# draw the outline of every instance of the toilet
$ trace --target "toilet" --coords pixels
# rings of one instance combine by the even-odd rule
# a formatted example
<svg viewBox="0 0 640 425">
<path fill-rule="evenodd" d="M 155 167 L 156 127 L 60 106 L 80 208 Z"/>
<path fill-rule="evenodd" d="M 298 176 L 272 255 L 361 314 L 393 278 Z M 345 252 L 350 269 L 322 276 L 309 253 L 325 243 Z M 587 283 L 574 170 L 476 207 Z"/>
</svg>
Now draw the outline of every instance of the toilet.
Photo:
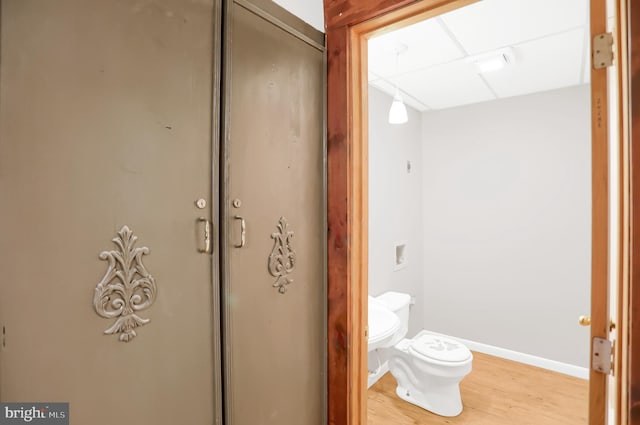
<svg viewBox="0 0 640 425">
<path fill-rule="evenodd" d="M 384 304 L 369 295 L 368 306 L 368 325 L 369 329 L 368 344 L 368 352 L 373 352 L 377 350 L 393 346 L 403 338 L 407 331 L 402 332 L 402 324 L 399 317 Z"/>
<path fill-rule="evenodd" d="M 388 367 L 397 382 L 396 394 L 402 399 L 438 415 L 450 417 L 459 415 L 463 410 L 459 386 L 460 381 L 471 372 L 473 356 L 469 349 L 458 341 L 422 330 L 414 338 L 394 339 L 399 340 L 388 352 Z M 408 328 L 410 295 L 396 292 L 388 292 L 375 299 L 397 315 L 402 325 L 397 334 L 404 338 Z"/>
</svg>

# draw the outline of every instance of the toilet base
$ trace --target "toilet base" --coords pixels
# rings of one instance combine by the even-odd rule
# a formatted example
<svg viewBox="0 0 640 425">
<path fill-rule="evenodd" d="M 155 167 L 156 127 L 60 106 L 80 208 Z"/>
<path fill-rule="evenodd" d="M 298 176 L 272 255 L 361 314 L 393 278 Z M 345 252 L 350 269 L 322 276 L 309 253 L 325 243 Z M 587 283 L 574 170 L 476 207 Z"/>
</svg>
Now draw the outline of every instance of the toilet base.
<svg viewBox="0 0 640 425">
<path fill-rule="evenodd" d="M 396 389 L 396 395 L 403 400 L 422 408 L 437 415 L 445 417 L 454 417 L 460 415 L 463 409 L 458 385 L 454 385 L 447 389 L 440 388 L 437 393 L 425 394 L 419 394 L 413 393 L 405 387 L 398 385 Z"/>
<path fill-rule="evenodd" d="M 446 417 L 458 416 L 463 409 L 460 391 L 460 381 L 471 372 L 473 358 L 472 353 L 457 341 L 433 335 L 423 330 L 412 339 L 404 339 L 394 346 L 389 359 L 389 368 L 397 383 L 396 394 L 401 399 L 438 415 Z M 445 347 L 455 355 L 449 357 L 439 352 Z M 433 357 L 426 357 L 425 352 Z"/>
<path fill-rule="evenodd" d="M 385 362 L 381 367 L 380 369 L 373 372 L 369 372 L 368 374 L 367 383 L 367 389 L 369 389 L 379 381 L 385 374 L 389 372 L 388 363 L 389 362 Z"/>
</svg>

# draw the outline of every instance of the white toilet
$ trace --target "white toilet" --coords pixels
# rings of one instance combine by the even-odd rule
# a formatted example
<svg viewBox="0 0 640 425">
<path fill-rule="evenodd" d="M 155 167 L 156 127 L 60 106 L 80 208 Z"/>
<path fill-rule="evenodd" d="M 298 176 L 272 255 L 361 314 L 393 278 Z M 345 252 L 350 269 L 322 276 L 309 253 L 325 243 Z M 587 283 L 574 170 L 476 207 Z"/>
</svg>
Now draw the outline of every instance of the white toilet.
<svg viewBox="0 0 640 425">
<path fill-rule="evenodd" d="M 452 339 L 433 334 L 423 330 L 413 338 L 402 339 L 390 349 L 389 358 L 389 369 L 398 384 L 396 391 L 397 395 L 402 399 L 441 416 L 458 416 L 462 411 L 462 405 L 459 386 L 460 381 L 472 370 L 472 353 L 462 344 Z M 408 327 L 410 295 L 394 292 L 388 292 L 375 299 L 379 301 L 398 316 L 405 334 Z"/>
</svg>

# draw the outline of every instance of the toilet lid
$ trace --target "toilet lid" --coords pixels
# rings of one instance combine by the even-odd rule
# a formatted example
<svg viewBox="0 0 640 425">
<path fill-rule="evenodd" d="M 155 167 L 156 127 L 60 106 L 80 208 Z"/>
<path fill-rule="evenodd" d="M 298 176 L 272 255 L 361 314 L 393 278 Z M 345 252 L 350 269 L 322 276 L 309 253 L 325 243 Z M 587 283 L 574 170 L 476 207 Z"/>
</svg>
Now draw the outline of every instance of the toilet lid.
<svg viewBox="0 0 640 425">
<path fill-rule="evenodd" d="M 411 350 L 423 356 L 436 360 L 446 362 L 459 362 L 467 360 L 471 356 L 471 352 L 462 344 L 454 340 L 434 335 L 422 335 L 414 339 L 410 345 Z"/>
</svg>

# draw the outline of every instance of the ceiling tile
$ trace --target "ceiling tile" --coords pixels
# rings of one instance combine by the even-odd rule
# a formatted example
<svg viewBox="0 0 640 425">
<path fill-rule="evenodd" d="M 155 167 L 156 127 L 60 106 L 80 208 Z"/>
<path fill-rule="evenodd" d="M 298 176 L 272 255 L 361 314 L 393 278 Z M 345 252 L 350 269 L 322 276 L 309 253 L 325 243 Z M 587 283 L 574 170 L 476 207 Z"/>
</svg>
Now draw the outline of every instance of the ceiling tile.
<svg viewBox="0 0 640 425">
<path fill-rule="evenodd" d="M 583 59 L 584 29 L 579 29 L 520 44 L 514 47 L 516 57 L 515 64 L 497 71 L 481 74 L 499 97 L 509 97 L 581 84 L 583 79 L 583 70 L 582 65 Z"/>
<path fill-rule="evenodd" d="M 400 74 L 446 62 L 462 57 L 464 54 L 436 20 L 428 20 L 373 38 L 369 40 L 369 69 L 374 73 L 386 79 L 396 74 Z M 398 58 L 398 72 L 396 72 L 396 50 L 399 43 L 407 46 L 407 50 L 400 54 Z"/>
<path fill-rule="evenodd" d="M 476 54 L 520 43 L 538 38 L 542 35 L 547 35 L 561 32 L 586 25 L 588 20 L 589 0 L 484 0 L 453 11 L 441 16 L 443 21 L 469 54 Z"/>
<path fill-rule="evenodd" d="M 445 108 L 560 88 L 590 82 L 590 53 L 588 27 L 588 0 L 484 0 L 443 15 L 369 40 L 369 82 L 392 96 L 396 82 L 404 94 L 405 102 L 419 110 Z M 478 75 L 473 64 L 464 56 L 493 51 L 506 46 L 514 47 L 516 64 L 499 71 Z M 399 42 L 409 48 L 399 56 L 399 72 L 396 73 L 395 52 Z"/>
<path fill-rule="evenodd" d="M 496 99 L 494 95 L 478 75 L 473 66 L 462 60 L 406 74 L 398 78 L 399 87 L 405 92 L 409 93 L 421 102 L 433 109 L 440 109 Z"/>
</svg>

